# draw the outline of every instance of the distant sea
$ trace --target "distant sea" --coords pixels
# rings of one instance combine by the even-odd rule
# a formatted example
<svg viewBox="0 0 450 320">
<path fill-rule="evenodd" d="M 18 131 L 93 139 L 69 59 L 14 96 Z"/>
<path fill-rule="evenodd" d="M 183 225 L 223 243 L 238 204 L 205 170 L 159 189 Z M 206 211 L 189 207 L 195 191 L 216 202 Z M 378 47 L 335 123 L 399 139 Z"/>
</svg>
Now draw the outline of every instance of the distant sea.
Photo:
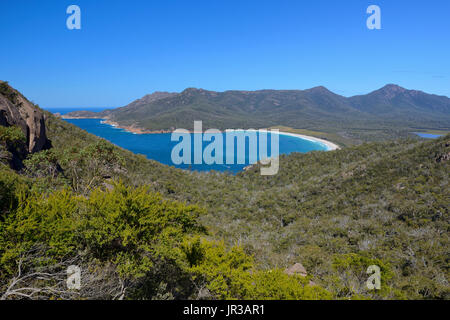
<svg viewBox="0 0 450 320">
<path fill-rule="evenodd" d="M 171 157 L 172 149 L 180 142 L 176 141 L 171 141 L 171 133 L 153 134 L 137 134 L 131 133 L 104 123 L 99 119 L 66 119 L 66 121 L 75 125 L 90 133 L 103 138 L 121 147 L 129 150 L 137 154 L 143 154 L 149 159 L 155 160 L 161 163 L 179 168 L 200 171 L 228 171 L 232 173 L 236 173 L 242 171 L 245 167 L 249 165 L 249 149 L 247 144 L 245 152 L 244 164 L 237 164 L 237 151 L 235 145 L 234 155 L 235 159 L 234 164 L 225 164 L 225 157 L 227 152 L 231 152 L 231 150 L 224 150 L 224 164 L 215 164 L 211 165 L 201 164 L 184 165 L 186 164 L 175 165 L 172 161 Z M 304 153 L 316 150 L 321 151 L 326 151 L 327 147 L 320 143 L 285 135 L 279 135 L 279 154 L 289 154 L 293 152 L 299 152 Z M 72 109 L 54 108 L 47 110 L 53 113 L 65 114 L 72 111 L 76 111 L 81 109 Z M 105 110 L 107 108 L 91 108 L 82 110 L 99 111 Z M 270 134 L 268 137 L 268 152 L 270 157 Z M 204 149 L 210 142 L 203 142 Z M 194 151 L 192 149 L 192 159 Z M 223 139 L 225 145 L 225 136 Z"/>
<path fill-rule="evenodd" d="M 59 113 L 62 115 L 66 114 L 70 112 L 83 110 L 95 112 L 100 112 L 107 109 L 113 109 L 111 108 L 102 108 L 98 107 L 100 108 L 43 108 L 46 110 L 53 113 Z"/>
</svg>

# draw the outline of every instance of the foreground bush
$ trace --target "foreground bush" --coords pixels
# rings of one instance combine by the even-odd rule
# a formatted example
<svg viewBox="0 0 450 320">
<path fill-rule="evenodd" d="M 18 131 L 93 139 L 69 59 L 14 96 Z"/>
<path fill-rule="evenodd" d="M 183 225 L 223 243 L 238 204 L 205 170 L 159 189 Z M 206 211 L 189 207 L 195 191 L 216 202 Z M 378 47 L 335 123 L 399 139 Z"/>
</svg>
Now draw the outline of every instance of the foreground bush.
<svg viewBox="0 0 450 320">
<path fill-rule="evenodd" d="M 57 298 L 64 299 L 85 298 L 108 299 L 124 298 L 171 299 L 177 298 L 244 299 L 308 299 L 331 298 L 330 294 L 317 286 L 308 286 L 308 280 L 287 275 L 279 270 L 267 271 L 258 271 L 251 257 L 238 247 L 227 250 L 224 245 L 197 238 L 207 232 L 197 218 L 205 212 L 198 207 L 162 199 L 160 195 L 150 192 L 148 187 L 130 188 L 117 182 L 110 191 L 96 189 L 87 197 L 78 195 L 68 190 L 54 192 L 48 197 L 29 192 L 11 193 L 5 201 L 14 204 L 0 225 L 0 290 L 4 299 L 31 298 Z M 66 270 L 69 265 L 78 265 L 83 270 L 81 291 L 68 290 L 65 285 L 67 277 Z"/>
<path fill-rule="evenodd" d="M 204 228 L 197 223 L 196 219 L 202 211 L 197 207 L 163 200 L 159 195 L 149 192 L 147 187 L 132 189 L 117 183 L 111 191 L 94 190 L 88 199 L 66 190 L 56 192 L 47 197 L 35 195 L 20 200 L 16 210 L 8 214 L 0 229 L 0 253 L 1 279 L 6 281 L 16 273 L 20 259 L 29 257 L 30 252 L 35 252 L 37 247 L 47 249 L 33 259 L 26 259 L 29 269 L 46 268 L 70 257 L 89 262 L 90 267 L 97 263 L 98 267 L 113 265 L 121 279 L 131 282 L 144 279 L 147 274 L 163 264 L 173 264 L 183 266 L 182 255 L 180 245 L 187 234 L 204 233 Z"/>
</svg>

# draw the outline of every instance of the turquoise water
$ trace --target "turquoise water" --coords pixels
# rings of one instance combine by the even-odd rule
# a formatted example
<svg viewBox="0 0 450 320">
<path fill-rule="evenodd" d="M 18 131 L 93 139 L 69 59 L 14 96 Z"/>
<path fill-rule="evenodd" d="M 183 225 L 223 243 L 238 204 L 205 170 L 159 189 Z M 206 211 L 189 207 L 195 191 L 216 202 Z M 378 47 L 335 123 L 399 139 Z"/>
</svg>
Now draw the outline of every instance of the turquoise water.
<svg viewBox="0 0 450 320">
<path fill-rule="evenodd" d="M 435 139 L 440 137 L 443 135 L 440 135 L 424 133 L 415 132 L 414 134 L 415 134 L 423 138 L 430 139 Z"/>
<path fill-rule="evenodd" d="M 226 154 L 233 151 L 224 149 L 223 154 L 223 164 L 215 164 L 209 165 L 205 164 L 174 164 L 171 157 L 172 149 L 180 142 L 176 141 L 171 141 L 171 133 L 153 134 L 134 134 L 107 124 L 102 123 L 101 119 L 66 119 L 66 121 L 75 125 L 85 130 L 90 133 L 103 138 L 121 147 L 129 150 L 135 153 L 144 155 L 148 158 L 164 164 L 180 168 L 201 171 L 228 171 L 234 173 L 241 171 L 250 164 L 248 140 L 246 142 L 245 159 L 241 157 L 242 164 L 238 164 L 238 154 L 236 144 L 234 150 L 234 164 L 226 164 Z M 288 154 L 294 152 L 299 152 L 304 153 L 316 150 L 326 151 L 327 147 L 320 143 L 280 134 L 279 137 L 279 154 Z M 68 109 L 50 109 L 51 112 L 58 112 L 62 114 L 72 111 Z M 269 157 L 271 154 L 270 141 L 271 137 L 269 133 L 267 147 Z M 203 142 L 203 149 L 212 142 Z M 191 163 L 193 163 L 194 151 L 192 146 Z M 191 142 L 194 138 L 194 134 L 191 134 Z M 225 134 L 223 134 L 223 140 L 225 146 Z M 100 109 L 94 111 L 100 111 Z"/>
</svg>

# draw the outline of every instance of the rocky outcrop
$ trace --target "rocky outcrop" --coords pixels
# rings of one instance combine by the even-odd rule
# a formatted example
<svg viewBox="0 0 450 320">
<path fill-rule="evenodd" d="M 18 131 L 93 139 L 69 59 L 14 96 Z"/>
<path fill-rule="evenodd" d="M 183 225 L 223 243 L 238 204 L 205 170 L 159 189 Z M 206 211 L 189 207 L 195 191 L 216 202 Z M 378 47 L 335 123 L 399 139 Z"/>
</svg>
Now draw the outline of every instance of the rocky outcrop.
<svg viewBox="0 0 450 320">
<path fill-rule="evenodd" d="M 11 87 L 5 82 L 0 81 L 0 125 L 9 127 L 10 126 L 16 126 L 20 128 L 26 137 L 26 152 L 33 153 L 50 147 L 50 142 L 47 137 L 46 133 L 44 112 L 37 107 L 16 90 Z"/>
<path fill-rule="evenodd" d="M 289 275 L 299 275 L 305 277 L 307 276 L 307 272 L 304 266 L 300 263 L 297 263 L 292 266 L 286 269 L 284 272 Z"/>
<path fill-rule="evenodd" d="M 308 276 L 308 274 L 306 268 L 300 263 L 295 263 L 295 264 L 288 268 L 284 270 L 285 273 L 292 276 L 293 275 L 298 275 L 302 277 L 304 277 Z M 316 283 L 310 280 L 309 281 L 309 285 L 314 286 L 316 285 Z"/>
</svg>

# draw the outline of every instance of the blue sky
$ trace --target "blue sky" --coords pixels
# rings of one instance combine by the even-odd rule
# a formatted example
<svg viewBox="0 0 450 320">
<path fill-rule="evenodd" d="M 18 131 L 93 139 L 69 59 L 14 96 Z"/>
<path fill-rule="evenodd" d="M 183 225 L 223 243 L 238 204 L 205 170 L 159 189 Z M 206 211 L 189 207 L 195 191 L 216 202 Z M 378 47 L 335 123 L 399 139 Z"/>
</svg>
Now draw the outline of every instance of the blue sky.
<svg viewBox="0 0 450 320">
<path fill-rule="evenodd" d="M 0 79 L 8 81 L 32 100 L 44 108 L 77 107 L 119 107 L 152 91 L 180 91 L 188 87 L 197 87 L 211 90 L 304 89 L 323 84 L 334 92 L 347 96 L 369 92 L 391 82 L 409 88 L 450 96 L 450 0 L 412 1 L 399 0 L 381 1 L 346 0 L 342 1 L 229 0 L 189 1 L 161 0 L 124 1 L 115 0 L 1 0 L 0 5 L 0 27 L 2 31 L 0 46 Z M 372 4 L 380 5 L 382 16 L 382 30 L 368 30 L 366 26 L 366 8 Z M 76 3 L 81 9 L 82 30 L 68 30 L 66 26 L 66 7 Z"/>
</svg>

